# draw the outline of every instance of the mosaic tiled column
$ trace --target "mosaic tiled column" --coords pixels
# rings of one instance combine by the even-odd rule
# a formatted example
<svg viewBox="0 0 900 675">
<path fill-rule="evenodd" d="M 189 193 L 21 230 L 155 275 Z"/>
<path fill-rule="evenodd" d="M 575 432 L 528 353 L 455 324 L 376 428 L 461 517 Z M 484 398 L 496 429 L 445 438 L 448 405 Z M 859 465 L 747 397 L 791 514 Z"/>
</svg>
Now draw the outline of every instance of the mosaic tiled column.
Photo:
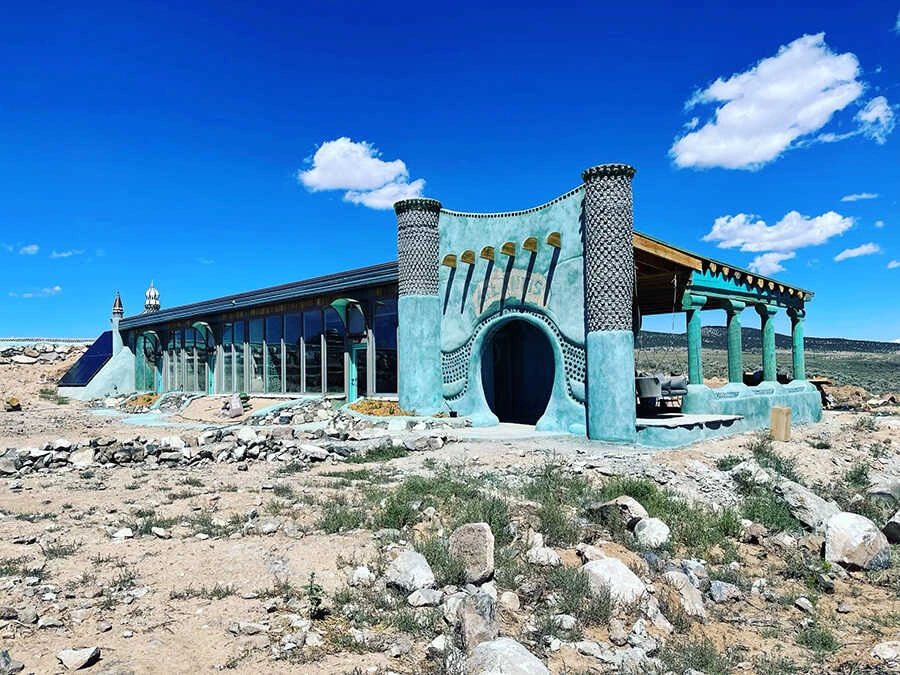
<svg viewBox="0 0 900 675">
<path fill-rule="evenodd" d="M 723 300 L 722 302 L 727 314 L 727 340 L 728 362 L 728 378 L 730 383 L 743 383 L 743 377 L 741 313 L 746 306 L 744 302 L 733 300 Z"/>
<path fill-rule="evenodd" d="M 761 322 L 763 377 L 764 381 L 773 382 L 776 380 L 777 367 L 776 366 L 776 350 L 774 316 L 777 312 L 777 308 L 770 305 L 756 305 L 756 311 L 760 316 Z"/>
<path fill-rule="evenodd" d="M 804 331 L 803 326 L 805 319 L 805 310 L 792 308 L 787 311 L 792 323 L 792 346 L 793 368 L 793 380 L 806 380 L 805 365 L 804 340 Z"/>
<path fill-rule="evenodd" d="M 704 296 L 685 294 L 682 301 L 682 306 L 685 311 L 686 317 L 687 346 L 688 350 L 688 368 L 689 384 L 703 384 L 702 353 L 702 330 L 701 311 L 708 298 Z"/>
<path fill-rule="evenodd" d="M 431 199 L 408 199 L 394 204 L 398 226 L 399 291 L 398 310 L 398 334 L 399 402 L 402 409 L 422 415 L 429 415 L 439 411 L 443 405 L 440 338 L 441 322 L 441 305 L 439 297 L 439 238 L 438 225 L 441 203 Z"/>
<path fill-rule="evenodd" d="M 634 279 L 632 189 L 631 182 L 636 170 L 628 165 L 608 164 L 589 168 L 581 174 L 585 184 L 583 212 L 584 289 L 587 371 L 586 410 L 587 434 L 590 438 L 616 442 L 634 442 L 636 435 L 636 418 L 634 376 L 634 341 L 632 329 Z"/>
</svg>

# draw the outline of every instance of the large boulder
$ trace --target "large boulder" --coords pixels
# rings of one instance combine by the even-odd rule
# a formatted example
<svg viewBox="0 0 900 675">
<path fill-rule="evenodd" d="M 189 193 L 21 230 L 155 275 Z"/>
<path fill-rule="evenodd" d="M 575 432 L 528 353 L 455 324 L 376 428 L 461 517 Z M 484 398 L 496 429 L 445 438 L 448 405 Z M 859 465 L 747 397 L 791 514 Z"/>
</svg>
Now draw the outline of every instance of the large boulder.
<svg viewBox="0 0 900 675">
<path fill-rule="evenodd" d="M 783 499 L 792 515 L 805 526 L 817 531 L 821 531 L 829 519 L 840 512 L 839 506 L 833 502 L 826 501 L 807 488 L 793 481 L 786 479 L 782 479 L 776 483 L 776 492 Z"/>
<path fill-rule="evenodd" d="M 466 672 L 470 675 L 550 675 L 549 669 L 535 656 L 528 651 L 523 645 L 509 637 L 502 637 L 482 643 L 476 647 L 466 661 Z"/>
<path fill-rule="evenodd" d="M 90 466 L 94 461 L 94 448 L 86 447 L 72 451 L 69 456 L 69 462 L 77 468 L 85 468 Z"/>
<path fill-rule="evenodd" d="M 648 513 L 642 505 L 630 496 L 622 495 L 606 502 L 595 502 L 588 505 L 587 510 L 589 514 L 598 519 L 605 522 L 617 521 L 622 523 L 629 529 L 633 528 L 639 520 L 650 517 Z"/>
<path fill-rule="evenodd" d="M 387 582 L 410 593 L 419 589 L 433 586 L 435 582 L 435 577 L 426 559 L 418 552 L 407 550 L 399 554 L 388 567 L 385 573 L 385 577 Z"/>
<path fill-rule="evenodd" d="M 861 569 L 885 569 L 890 565 L 891 553 L 888 540 L 872 521 L 858 514 L 840 511 L 828 520 L 825 527 L 825 558 L 829 561 Z"/>
<path fill-rule="evenodd" d="M 678 595 L 682 609 L 690 616 L 706 620 L 706 613 L 701 593 L 696 587 L 692 585 L 687 575 L 681 572 L 673 570 L 665 573 L 664 578 L 666 582 Z"/>
<path fill-rule="evenodd" d="M 657 518 L 645 518 L 640 520 L 635 524 L 634 529 L 635 540 L 640 547 L 644 549 L 657 549 L 663 547 L 670 542 L 671 532 L 668 526 L 661 520 Z"/>
<path fill-rule="evenodd" d="M 490 579 L 494 572 L 494 537 L 488 523 L 481 522 L 465 524 L 455 530 L 449 538 L 449 554 L 463 563 L 466 582 L 477 584 Z"/>
<path fill-rule="evenodd" d="M 611 598 L 615 603 L 627 604 L 639 599 L 644 593 L 646 589 L 639 577 L 620 560 L 612 557 L 592 561 L 582 566 L 582 571 L 587 574 L 591 589 L 596 593 L 600 593 L 604 589 L 608 589 Z"/>
</svg>

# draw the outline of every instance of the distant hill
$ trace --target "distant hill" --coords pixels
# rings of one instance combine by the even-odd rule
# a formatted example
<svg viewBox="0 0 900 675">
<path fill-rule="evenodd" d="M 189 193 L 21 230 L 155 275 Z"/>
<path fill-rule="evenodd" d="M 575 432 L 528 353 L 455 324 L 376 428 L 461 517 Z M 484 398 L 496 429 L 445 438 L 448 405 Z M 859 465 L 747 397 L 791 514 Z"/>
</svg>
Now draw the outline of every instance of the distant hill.
<svg viewBox="0 0 900 675">
<path fill-rule="evenodd" d="M 900 353 L 900 344 L 896 343 L 835 338 L 805 337 L 805 350 L 811 352 L 849 352 L 872 353 Z M 641 331 L 637 343 L 643 348 L 648 349 L 670 347 L 687 347 L 686 334 L 673 334 L 649 331 Z M 704 348 L 727 350 L 727 332 L 725 326 L 703 326 L 702 331 L 702 344 Z M 743 349 L 753 350 L 762 348 L 761 331 L 755 328 L 743 327 L 742 332 Z M 776 334 L 776 349 L 791 349 L 791 339 L 789 335 Z"/>
</svg>

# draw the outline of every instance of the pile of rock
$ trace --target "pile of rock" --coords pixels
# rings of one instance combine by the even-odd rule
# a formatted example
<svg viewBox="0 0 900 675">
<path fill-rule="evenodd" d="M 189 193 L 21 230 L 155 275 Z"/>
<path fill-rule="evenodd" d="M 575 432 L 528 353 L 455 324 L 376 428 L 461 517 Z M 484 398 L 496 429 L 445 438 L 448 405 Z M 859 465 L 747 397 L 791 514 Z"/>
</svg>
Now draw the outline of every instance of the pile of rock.
<svg viewBox="0 0 900 675">
<path fill-rule="evenodd" d="M 108 467 L 127 464 L 169 465 L 190 466 L 214 462 L 243 463 L 249 461 L 312 463 L 330 459 L 341 460 L 355 453 L 366 452 L 399 445 L 411 450 L 423 450 L 441 448 L 448 438 L 440 435 L 414 436 L 404 440 L 391 437 L 385 430 L 361 440 L 342 438 L 346 434 L 326 435 L 322 429 L 311 434 L 287 427 L 264 429 L 245 426 L 206 430 L 195 438 L 171 435 L 153 439 L 141 436 L 128 440 L 119 440 L 113 437 L 99 437 L 81 443 L 61 438 L 38 447 L 8 448 L 0 456 L 0 475 L 24 475 L 37 471 L 53 470 L 66 467 L 83 468 L 95 465 Z"/>
<path fill-rule="evenodd" d="M 0 365 L 14 364 L 23 365 L 28 365 L 52 363 L 60 360 L 73 353 L 83 353 L 87 348 L 80 344 L 62 344 L 38 343 L 30 346 L 11 346 L 0 349 Z"/>
</svg>

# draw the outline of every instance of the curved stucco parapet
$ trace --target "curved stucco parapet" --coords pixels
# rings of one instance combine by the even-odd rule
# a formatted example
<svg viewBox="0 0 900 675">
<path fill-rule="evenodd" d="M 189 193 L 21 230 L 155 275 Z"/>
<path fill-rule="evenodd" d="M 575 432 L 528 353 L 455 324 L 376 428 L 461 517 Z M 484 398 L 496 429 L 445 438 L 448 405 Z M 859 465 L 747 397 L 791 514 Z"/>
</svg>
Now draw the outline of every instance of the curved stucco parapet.
<svg viewBox="0 0 900 675">
<path fill-rule="evenodd" d="M 583 342 L 581 280 L 573 277 L 574 266 L 566 265 L 566 261 L 582 258 L 582 242 L 580 227 L 584 186 L 580 186 L 551 201 L 526 210 L 500 213 L 470 213 L 442 209 L 440 213 L 440 258 L 455 254 L 458 262 L 455 268 L 440 265 L 440 293 L 443 306 L 442 331 L 442 348 L 444 352 L 456 350 L 470 338 L 475 326 L 485 317 L 513 306 L 536 310 L 552 318 L 569 339 Z M 461 262 L 464 251 L 476 252 L 473 263 Z M 577 285 L 578 298 L 571 296 Z"/>
</svg>

